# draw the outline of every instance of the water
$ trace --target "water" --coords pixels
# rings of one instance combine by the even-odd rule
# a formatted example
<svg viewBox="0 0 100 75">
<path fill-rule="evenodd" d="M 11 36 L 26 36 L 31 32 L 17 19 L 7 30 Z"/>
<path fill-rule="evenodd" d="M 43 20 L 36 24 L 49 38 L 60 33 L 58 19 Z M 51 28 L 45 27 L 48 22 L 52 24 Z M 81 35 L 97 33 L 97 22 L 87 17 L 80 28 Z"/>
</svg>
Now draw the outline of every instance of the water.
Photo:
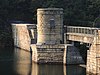
<svg viewBox="0 0 100 75">
<path fill-rule="evenodd" d="M 30 53 L 16 48 L 17 49 L 12 50 L 8 49 L 4 50 L 0 50 L 0 75 L 86 75 L 85 72 L 85 68 L 79 66 L 71 65 L 67 66 L 61 65 L 53 65 L 39 64 L 39 65 L 32 62 L 31 59 L 31 55 Z"/>
</svg>

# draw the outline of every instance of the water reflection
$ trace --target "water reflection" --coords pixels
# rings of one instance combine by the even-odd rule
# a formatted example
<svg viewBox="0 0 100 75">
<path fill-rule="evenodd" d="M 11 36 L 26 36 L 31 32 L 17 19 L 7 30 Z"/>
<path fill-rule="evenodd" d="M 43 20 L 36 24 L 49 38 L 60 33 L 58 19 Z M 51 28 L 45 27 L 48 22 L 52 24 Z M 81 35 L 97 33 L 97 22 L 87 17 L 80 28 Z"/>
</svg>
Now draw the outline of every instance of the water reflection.
<svg viewBox="0 0 100 75">
<path fill-rule="evenodd" d="M 41 65 L 43 64 L 38 65 L 33 63 L 32 68 L 32 74 L 30 75 L 64 75 L 63 72 L 63 66 L 61 65 Z"/>
<path fill-rule="evenodd" d="M 13 50 L 15 51 L 14 54 L 14 62 L 13 67 L 14 65 L 14 72 L 18 75 L 86 75 L 85 72 L 85 68 L 84 68 L 77 66 L 70 66 L 56 65 L 52 65 L 40 64 L 32 63 L 31 58 L 31 54 L 28 52 L 21 50 L 17 49 Z"/>
<path fill-rule="evenodd" d="M 9 49 L 4 49 L 0 48 L 0 75 L 15 75 L 17 74 L 14 74 L 13 69 L 13 64 L 12 66 L 13 62 L 13 51 Z M 10 51 L 9 52 L 9 50 L 10 50 Z"/>
<path fill-rule="evenodd" d="M 77 65 L 66 65 L 68 66 L 64 66 L 64 75 L 86 75 L 86 73 L 85 70 L 86 72 L 85 68 L 81 67 Z"/>
<path fill-rule="evenodd" d="M 19 75 L 31 75 L 32 66 L 31 57 L 30 53 L 19 49 L 17 47 L 14 51 L 14 71 Z"/>
</svg>

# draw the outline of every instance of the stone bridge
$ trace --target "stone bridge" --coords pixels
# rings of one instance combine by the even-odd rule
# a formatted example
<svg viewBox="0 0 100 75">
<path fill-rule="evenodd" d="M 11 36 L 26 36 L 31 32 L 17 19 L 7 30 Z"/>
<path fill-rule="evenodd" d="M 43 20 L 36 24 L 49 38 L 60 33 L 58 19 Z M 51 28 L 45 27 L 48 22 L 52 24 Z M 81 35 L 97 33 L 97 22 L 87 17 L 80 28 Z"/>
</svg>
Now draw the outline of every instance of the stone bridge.
<svg viewBox="0 0 100 75">
<path fill-rule="evenodd" d="M 68 44 L 67 40 L 68 41 L 71 40 L 72 42 L 76 41 L 84 43 L 86 43 L 90 44 L 89 49 L 88 51 L 87 49 L 87 71 L 95 74 L 99 74 L 100 75 L 100 29 L 98 28 L 82 27 L 78 27 L 68 26 L 64 29 L 68 30 L 64 33 L 63 22 L 63 9 L 59 8 L 44 8 L 42 9 L 38 9 L 37 12 L 37 24 L 12 24 L 12 28 L 14 41 L 14 45 L 18 47 L 28 51 L 32 51 L 32 60 L 37 63 L 65 63 L 69 64 L 78 63 L 78 64 L 82 63 L 82 58 L 79 53 L 79 52 L 72 44 Z"/>
<path fill-rule="evenodd" d="M 81 27 L 67 26 L 67 31 L 64 35 L 65 41 L 63 42 L 67 43 L 68 40 L 82 42 L 83 43 L 87 43 L 91 44 L 89 48 L 89 50 L 87 50 L 87 72 L 95 74 L 100 74 L 100 29 L 98 28 L 85 27 Z"/>
<path fill-rule="evenodd" d="M 97 28 L 83 27 L 77 27 L 71 26 L 67 26 L 67 33 L 64 33 L 65 43 L 67 43 L 67 40 L 77 41 L 85 43 L 90 43 L 91 45 L 94 39 L 94 37 L 96 37 L 98 33 L 97 33 L 99 29 Z"/>
</svg>

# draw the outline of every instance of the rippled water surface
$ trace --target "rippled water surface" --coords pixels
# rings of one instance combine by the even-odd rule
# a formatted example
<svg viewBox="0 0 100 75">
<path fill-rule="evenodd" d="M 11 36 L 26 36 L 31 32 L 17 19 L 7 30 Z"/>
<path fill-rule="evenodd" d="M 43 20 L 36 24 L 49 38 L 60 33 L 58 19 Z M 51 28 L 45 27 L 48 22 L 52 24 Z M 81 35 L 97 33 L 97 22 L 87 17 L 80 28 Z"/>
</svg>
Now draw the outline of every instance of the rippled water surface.
<svg viewBox="0 0 100 75">
<path fill-rule="evenodd" d="M 0 75 L 86 75 L 85 72 L 85 68 L 79 66 L 71 65 L 67 66 L 69 65 L 66 66 L 62 65 L 52 65 L 40 64 L 36 64 L 31 61 L 31 53 L 29 52 L 27 52 L 23 50 L 16 48 L 13 50 L 8 49 L 4 50 L 0 50 Z"/>
</svg>

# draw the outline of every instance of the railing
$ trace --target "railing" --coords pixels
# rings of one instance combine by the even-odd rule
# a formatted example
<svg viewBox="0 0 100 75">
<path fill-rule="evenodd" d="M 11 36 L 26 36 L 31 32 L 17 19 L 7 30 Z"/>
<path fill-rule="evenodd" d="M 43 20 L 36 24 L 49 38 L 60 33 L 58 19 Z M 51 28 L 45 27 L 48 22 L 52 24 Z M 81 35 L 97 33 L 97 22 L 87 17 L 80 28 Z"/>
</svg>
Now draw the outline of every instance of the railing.
<svg viewBox="0 0 100 75">
<path fill-rule="evenodd" d="M 67 33 L 75 33 L 86 34 L 90 35 L 88 34 L 93 35 L 97 34 L 97 30 L 100 28 L 95 28 L 87 27 L 83 27 L 71 26 L 67 26 Z"/>
</svg>

